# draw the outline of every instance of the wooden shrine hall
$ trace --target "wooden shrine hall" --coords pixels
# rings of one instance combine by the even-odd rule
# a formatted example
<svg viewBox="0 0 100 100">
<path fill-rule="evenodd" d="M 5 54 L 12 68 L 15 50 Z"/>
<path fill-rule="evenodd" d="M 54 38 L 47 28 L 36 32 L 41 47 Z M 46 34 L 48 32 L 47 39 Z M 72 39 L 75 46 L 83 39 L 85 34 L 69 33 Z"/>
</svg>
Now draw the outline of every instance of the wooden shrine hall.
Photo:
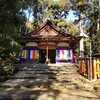
<svg viewBox="0 0 100 100">
<path fill-rule="evenodd" d="M 26 34 L 19 37 L 19 42 L 23 47 L 23 49 L 21 55 L 20 60 L 24 61 L 31 60 L 36 60 L 40 62 L 40 63 L 51 62 L 49 63 L 65 62 L 74 62 L 75 58 L 74 60 L 74 55 L 72 49 L 72 47 L 78 43 L 79 43 L 79 42 L 81 38 L 80 36 L 76 37 L 77 36 L 73 36 L 62 31 L 53 25 L 50 20 L 46 20 L 39 28 Z"/>
</svg>

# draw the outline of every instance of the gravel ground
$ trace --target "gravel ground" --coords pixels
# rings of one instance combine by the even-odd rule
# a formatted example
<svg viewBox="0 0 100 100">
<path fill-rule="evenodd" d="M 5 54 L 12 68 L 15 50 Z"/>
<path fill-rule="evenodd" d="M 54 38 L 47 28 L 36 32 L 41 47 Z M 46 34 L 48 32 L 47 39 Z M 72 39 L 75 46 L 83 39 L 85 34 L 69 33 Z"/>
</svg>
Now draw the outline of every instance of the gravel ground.
<svg viewBox="0 0 100 100">
<path fill-rule="evenodd" d="M 24 68 L 20 69 L 21 70 L 7 81 L 2 84 L 1 83 L 0 94 L 0 99 L 3 100 L 24 100 L 100 100 L 100 91 L 95 91 L 94 87 L 97 86 L 99 86 L 100 88 L 100 79 L 91 81 L 81 76 L 77 71 L 77 67 L 73 64 L 69 64 L 51 64 L 47 65 L 41 64 L 31 64 L 31 66 L 27 64 Z"/>
</svg>

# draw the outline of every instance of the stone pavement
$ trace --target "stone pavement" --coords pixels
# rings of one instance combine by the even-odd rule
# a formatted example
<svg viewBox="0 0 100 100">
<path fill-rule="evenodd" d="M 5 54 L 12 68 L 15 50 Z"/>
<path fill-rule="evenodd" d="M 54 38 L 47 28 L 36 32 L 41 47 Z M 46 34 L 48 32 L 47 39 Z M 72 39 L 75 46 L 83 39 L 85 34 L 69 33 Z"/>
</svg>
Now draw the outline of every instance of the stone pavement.
<svg viewBox="0 0 100 100">
<path fill-rule="evenodd" d="M 77 67 L 73 64 L 63 64 L 60 63 L 56 64 L 47 64 L 49 65 L 41 64 L 25 64 L 24 67 L 21 68 L 20 71 L 13 76 L 7 81 L 2 84 L 1 83 L 0 94 L 0 99 L 3 100 L 24 100 L 100 100 L 100 93 L 98 93 L 94 90 L 94 86 L 99 85 L 100 85 L 100 81 L 92 82 L 82 77 L 77 71 Z"/>
</svg>

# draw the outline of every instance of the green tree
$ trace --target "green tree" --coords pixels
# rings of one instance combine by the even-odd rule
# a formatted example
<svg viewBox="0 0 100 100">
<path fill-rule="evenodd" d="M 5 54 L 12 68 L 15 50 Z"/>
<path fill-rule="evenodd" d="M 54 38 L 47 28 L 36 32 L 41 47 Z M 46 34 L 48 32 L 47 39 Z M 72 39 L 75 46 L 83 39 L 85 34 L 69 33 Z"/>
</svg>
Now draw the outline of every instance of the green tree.
<svg viewBox="0 0 100 100">
<path fill-rule="evenodd" d="M 100 46 L 100 42 L 98 41 L 97 43 L 97 40 L 100 40 L 100 35 L 99 37 L 100 31 L 100 17 L 99 19 L 100 13 L 100 1 L 98 0 L 70 0 L 71 4 L 72 4 L 71 7 L 71 8 L 77 12 L 74 14 L 80 18 L 75 22 L 79 22 L 81 19 L 83 23 L 82 23 L 84 27 L 84 31 L 87 35 L 91 36 L 90 37 L 93 41 L 93 45 L 91 46 L 93 46 L 92 50 L 93 48 L 93 53 L 97 53 L 96 52 L 100 51 L 99 44 Z M 89 44 L 88 47 L 89 49 Z M 87 42 L 86 44 L 88 44 Z"/>
<path fill-rule="evenodd" d="M 12 59 L 11 54 L 12 56 L 14 52 L 18 53 L 16 55 L 19 53 L 20 46 L 16 41 L 17 37 L 22 33 L 25 32 L 25 20 L 26 22 L 24 14 L 21 11 L 21 5 L 20 0 L 14 0 L 16 1 L 8 0 L 0 0 L 0 58 L 3 60 L 8 62 L 8 60 L 9 62 L 11 57 Z"/>
<path fill-rule="evenodd" d="M 70 22 L 68 22 L 65 20 L 67 17 L 69 9 L 67 5 L 65 4 L 68 3 L 69 0 L 61 0 L 57 1 L 51 0 L 38 0 L 34 1 L 32 0 L 28 1 L 26 0 L 22 2 L 26 2 L 27 5 L 26 10 L 27 8 L 29 12 L 32 13 L 33 13 L 33 19 L 34 17 L 33 24 L 33 29 L 36 29 L 40 24 L 44 22 L 46 18 L 49 18 L 53 23 L 64 31 L 71 34 L 77 34 L 78 32 L 77 27 L 74 23 Z M 67 3 L 62 3 L 65 2 Z"/>
</svg>

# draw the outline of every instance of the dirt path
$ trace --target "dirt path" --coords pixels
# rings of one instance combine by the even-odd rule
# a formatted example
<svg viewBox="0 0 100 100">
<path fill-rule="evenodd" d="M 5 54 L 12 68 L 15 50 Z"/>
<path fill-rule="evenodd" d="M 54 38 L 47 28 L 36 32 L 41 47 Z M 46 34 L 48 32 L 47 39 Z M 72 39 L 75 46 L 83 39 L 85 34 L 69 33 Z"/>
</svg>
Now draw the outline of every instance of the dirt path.
<svg viewBox="0 0 100 100">
<path fill-rule="evenodd" d="M 25 100 L 23 99 L 27 100 L 31 99 L 32 100 L 100 100 L 100 93 L 98 93 L 94 90 L 94 86 L 99 85 L 100 85 L 100 80 L 96 81 L 96 82 L 94 81 L 90 82 L 90 81 L 84 78 L 77 72 L 77 68 L 75 65 L 71 64 L 51 64 L 47 65 L 41 64 L 26 64 L 23 69 L 22 67 L 19 72 L 12 77 L 12 78 L 1 85 L 0 92 L 0 99 L 4 99 Z"/>
</svg>

